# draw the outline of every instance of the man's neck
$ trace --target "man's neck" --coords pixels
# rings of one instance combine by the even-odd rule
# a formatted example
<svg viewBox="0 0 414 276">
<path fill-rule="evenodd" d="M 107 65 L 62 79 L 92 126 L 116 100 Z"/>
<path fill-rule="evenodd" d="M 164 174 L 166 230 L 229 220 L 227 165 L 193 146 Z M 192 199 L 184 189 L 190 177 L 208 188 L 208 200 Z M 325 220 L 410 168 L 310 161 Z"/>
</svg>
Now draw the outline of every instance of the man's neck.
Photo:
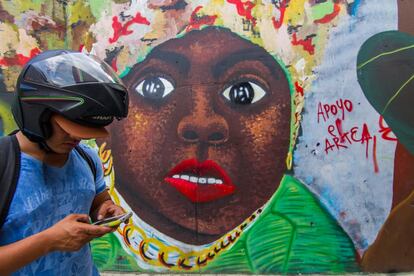
<svg viewBox="0 0 414 276">
<path fill-rule="evenodd" d="M 66 162 L 70 153 L 61 154 L 53 152 L 48 152 L 40 147 L 39 144 L 31 141 L 20 131 L 15 135 L 19 143 L 21 151 L 48 165 L 58 167 L 62 167 Z"/>
</svg>

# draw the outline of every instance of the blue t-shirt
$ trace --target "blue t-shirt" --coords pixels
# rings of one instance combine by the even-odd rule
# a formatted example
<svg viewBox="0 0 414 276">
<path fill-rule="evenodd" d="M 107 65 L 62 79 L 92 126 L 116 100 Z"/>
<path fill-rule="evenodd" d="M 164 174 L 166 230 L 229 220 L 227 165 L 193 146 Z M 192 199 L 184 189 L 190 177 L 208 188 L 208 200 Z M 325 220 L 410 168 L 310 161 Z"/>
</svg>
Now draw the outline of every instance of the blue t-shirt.
<svg viewBox="0 0 414 276">
<path fill-rule="evenodd" d="M 60 168 L 49 166 L 27 154 L 22 152 L 20 174 L 15 194 L 11 203 L 9 211 L 4 224 L 0 231 L 0 245 L 6 245 L 20 240 L 47 229 L 68 215 L 73 213 L 82 214 L 89 214 L 92 202 L 96 195 L 105 190 L 102 166 L 98 156 L 93 150 L 84 145 L 80 145 L 93 160 L 96 166 L 96 180 L 86 160 L 75 150 L 72 150 L 65 165 Z M 56 251 L 42 257 L 19 270 L 14 275 L 99 275 L 93 263 L 89 244 L 76 252 L 64 252 Z"/>
</svg>

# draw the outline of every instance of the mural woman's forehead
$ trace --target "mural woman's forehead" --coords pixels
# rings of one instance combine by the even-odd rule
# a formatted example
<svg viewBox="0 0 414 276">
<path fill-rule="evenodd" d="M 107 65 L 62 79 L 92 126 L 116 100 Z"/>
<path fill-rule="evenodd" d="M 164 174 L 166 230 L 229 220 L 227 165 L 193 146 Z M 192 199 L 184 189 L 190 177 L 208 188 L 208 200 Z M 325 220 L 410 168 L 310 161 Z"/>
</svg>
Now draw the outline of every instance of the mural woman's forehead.
<svg viewBox="0 0 414 276">
<path fill-rule="evenodd" d="M 287 165 L 290 169 L 292 162 L 292 153 L 298 133 L 302 110 L 304 105 L 304 93 L 314 79 L 314 69 L 319 63 L 323 55 L 330 30 L 337 24 L 339 19 L 347 16 L 353 1 L 336 1 L 330 0 L 322 2 L 311 0 L 289 1 L 290 0 L 268 1 L 218 0 L 208 1 L 150 1 L 133 1 L 125 3 L 113 2 L 105 7 L 100 6 L 97 16 L 98 20 L 90 29 L 95 39 L 95 43 L 84 48 L 104 58 L 111 53 L 111 63 L 121 77 L 125 76 L 134 65 L 143 60 L 154 47 L 170 39 L 183 36 L 190 31 L 200 29 L 206 26 L 216 26 L 225 28 L 242 37 L 262 47 L 272 55 L 280 64 L 284 64 L 288 69 L 287 76 L 290 81 L 291 90 L 294 95 L 291 100 L 292 112 L 290 153 L 287 159 Z M 93 3 L 90 3 L 92 10 L 96 9 Z"/>
<path fill-rule="evenodd" d="M 90 2 L 91 8 L 98 20 L 90 29 L 95 38 L 95 43 L 85 50 L 93 51 L 99 56 L 105 56 L 109 53 L 116 52 L 116 68 L 121 76 L 136 62 L 142 61 L 152 48 L 172 38 L 183 36 L 189 31 L 212 25 L 226 28 L 262 47 L 275 56 L 281 59 L 284 64 L 291 65 L 290 71 L 295 79 L 304 82 L 311 78 L 313 68 L 321 58 L 329 31 L 337 22 L 339 18 L 344 17 L 349 9 L 348 1 L 325 1 L 321 3 L 312 0 L 290 1 L 286 0 L 274 1 L 244 1 L 238 0 L 216 1 L 150 1 L 112 2 L 107 6 Z"/>
</svg>

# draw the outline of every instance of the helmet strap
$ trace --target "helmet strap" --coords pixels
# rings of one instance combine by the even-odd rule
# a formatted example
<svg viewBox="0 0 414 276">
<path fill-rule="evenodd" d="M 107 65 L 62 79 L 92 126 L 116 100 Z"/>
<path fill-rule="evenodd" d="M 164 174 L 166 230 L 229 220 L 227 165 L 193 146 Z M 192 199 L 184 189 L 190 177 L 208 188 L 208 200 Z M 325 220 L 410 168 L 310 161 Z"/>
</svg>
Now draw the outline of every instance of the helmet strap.
<svg viewBox="0 0 414 276">
<path fill-rule="evenodd" d="M 43 140 L 43 141 L 38 142 L 38 144 L 41 150 L 43 150 L 47 153 L 56 153 L 47 145 L 46 141 Z"/>
</svg>

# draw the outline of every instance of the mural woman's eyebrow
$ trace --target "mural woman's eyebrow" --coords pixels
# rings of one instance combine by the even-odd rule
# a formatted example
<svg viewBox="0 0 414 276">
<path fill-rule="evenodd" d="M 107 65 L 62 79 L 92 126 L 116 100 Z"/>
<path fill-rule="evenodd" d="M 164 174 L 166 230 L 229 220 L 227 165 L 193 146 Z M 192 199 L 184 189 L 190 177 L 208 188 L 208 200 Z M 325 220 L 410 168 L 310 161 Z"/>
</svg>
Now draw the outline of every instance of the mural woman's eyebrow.
<svg viewBox="0 0 414 276">
<path fill-rule="evenodd" d="M 243 61 L 256 61 L 260 62 L 267 67 L 275 78 L 279 79 L 280 75 L 280 67 L 275 59 L 269 54 L 263 50 L 259 49 L 246 49 L 231 54 L 225 57 L 221 60 L 215 65 L 214 65 L 212 69 L 212 73 L 215 78 L 219 78 L 224 72 L 236 64 Z"/>
<path fill-rule="evenodd" d="M 178 68 L 179 73 L 182 74 L 188 74 L 188 73 L 190 69 L 190 62 L 188 58 L 181 54 L 174 52 L 156 49 L 150 54 L 149 58 L 153 58 L 168 63 L 173 66 Z"/>
</svg>

